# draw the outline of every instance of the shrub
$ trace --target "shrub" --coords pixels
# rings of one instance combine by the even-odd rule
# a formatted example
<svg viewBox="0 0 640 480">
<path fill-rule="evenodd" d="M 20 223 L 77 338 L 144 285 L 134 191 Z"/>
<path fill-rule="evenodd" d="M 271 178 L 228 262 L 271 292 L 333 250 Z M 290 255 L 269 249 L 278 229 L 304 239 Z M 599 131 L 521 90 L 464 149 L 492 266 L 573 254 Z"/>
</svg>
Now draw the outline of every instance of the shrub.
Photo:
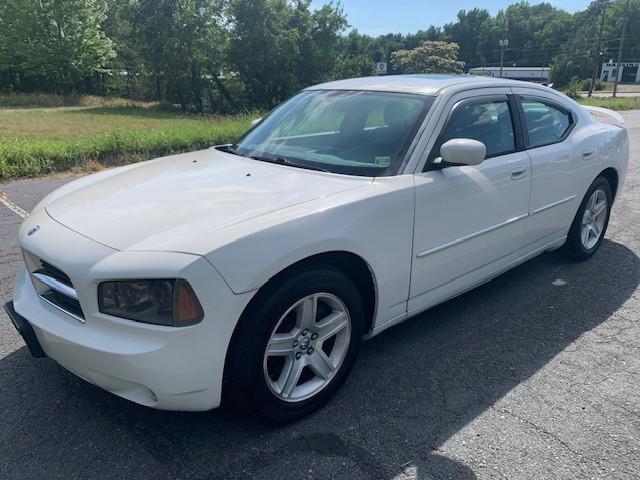
<svg viewBox="0 0 640 480">
<path fill-rule="evenodd" d="M 569 97 L 575 100 L 576 99 L 581 98 L 582 85 L 579 79 L 573 78 L 570 82 L 567 88 L 564 93 Z"/>
<path fill-rule="evenodd" d="M 580 90 L 584 91 L 588 91 L 591 83 L 591 79 L 587 78 L 579 82 L 580 88 Z M 599 79 L 596 79 L 595 85 L 594 86 L 594 90 L 597 91 L 601 91 L 605 89 L 606 85 L 606 83 Z"/>
</svg>

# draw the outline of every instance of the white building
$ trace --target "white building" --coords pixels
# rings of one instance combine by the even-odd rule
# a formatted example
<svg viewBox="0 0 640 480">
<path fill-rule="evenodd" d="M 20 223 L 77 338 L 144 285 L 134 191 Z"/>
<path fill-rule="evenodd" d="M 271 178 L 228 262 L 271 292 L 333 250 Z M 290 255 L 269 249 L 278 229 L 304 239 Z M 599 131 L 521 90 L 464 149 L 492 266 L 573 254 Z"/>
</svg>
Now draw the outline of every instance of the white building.
<svg viewBox="0 0 640 480">
<path fill-rule="evenodd" d="M 620 64 L 621 68 L 619 73 L 618 80 L 621 83 L 640 83 L 640 62 L 627 62 Z M 616 69 L 616 64 L 612 59 L 608 62 L 602 64 L 602 68 L 600 76 L 601 80 L 611 82 L 615 81 Z"/>
<path fill-rule="evenodd" d="M 504 66 L 502 69 L 502 77 L 505 78 L 535 82 L 548 82 L 550 69 L 549 67 L 520 67 Z M 499 78 L 500 76 L 500 67 L 477 67 L 469 69 L 469 73 L 476 75 L 481 75 Z"/>
</svg>

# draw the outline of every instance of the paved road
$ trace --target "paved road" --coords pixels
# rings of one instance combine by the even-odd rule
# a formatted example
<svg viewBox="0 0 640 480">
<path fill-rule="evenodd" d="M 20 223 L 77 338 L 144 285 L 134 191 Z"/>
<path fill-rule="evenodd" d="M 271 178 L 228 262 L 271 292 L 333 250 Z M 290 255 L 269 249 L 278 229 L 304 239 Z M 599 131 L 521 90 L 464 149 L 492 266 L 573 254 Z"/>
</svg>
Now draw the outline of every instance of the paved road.
<svg viewBox="0 0 640 480">
<path fill-rule="evenodd" d="M 196 414 L 158 412 L 128 403 L 74 377 L 48 359 L 32 359 L 4 315 L 0 313 L 0 478 L 129 478 L 375 479 L 572 478 L 638 478 L 640 468 L 640 238 L 640 111 L 625 114 L 633 133 L 633 159 L 627 185 L 615 208 L 608 238 L 599 254 L 587 263 L 568 263 L 556 254 L 546 254 L 453 301 L 436 308 L 366 343 L 359 361 L 344 388 L 328 406 L 311 417 L 290 426 L 275 426 L 242 417 L 230 410 Z M 20 218 L 0 204 L 0 301 L 9 300 L 12 278 L 21 258 L 14 241 Z M 68 180 L 55 178 L 0 185 L 9 197 L 28 211 L 47 192 Z"/>
</svg>

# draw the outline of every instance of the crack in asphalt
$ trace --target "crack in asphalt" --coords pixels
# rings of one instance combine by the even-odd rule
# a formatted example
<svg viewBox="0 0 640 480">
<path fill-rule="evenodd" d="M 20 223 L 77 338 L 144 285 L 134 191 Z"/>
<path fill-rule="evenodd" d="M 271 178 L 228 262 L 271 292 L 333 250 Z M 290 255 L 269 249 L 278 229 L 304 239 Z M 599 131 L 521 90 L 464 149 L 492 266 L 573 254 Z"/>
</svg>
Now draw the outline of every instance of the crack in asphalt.
<svg viewBox="0 0 640 480">
<path fill-rule="evenodd" d="M 497 408 L 492 407 L 490 408 L 498 413 L 506 414 L 517 420 L 526 424 L 538 432 L 554 440 L 558 443 L 573 455 L 581 459 L 582 461 L 583 455 L 577 451 L 570 445 L 565 441 L 558 437 L 557 435 L 538 425 L 534 422 L 511 411 L 507 409 L 501 408 Z"/>
</svg>

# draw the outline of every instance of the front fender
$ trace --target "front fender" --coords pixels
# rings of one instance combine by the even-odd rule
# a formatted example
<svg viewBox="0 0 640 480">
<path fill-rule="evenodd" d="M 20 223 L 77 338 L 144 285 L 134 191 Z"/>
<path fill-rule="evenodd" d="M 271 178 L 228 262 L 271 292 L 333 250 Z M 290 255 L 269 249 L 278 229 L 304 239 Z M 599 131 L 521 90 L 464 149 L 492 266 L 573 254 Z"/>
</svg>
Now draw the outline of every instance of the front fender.
<svg viewBox="0 0 640 480">
<path fill-rule="evenodd" d="M 370 187 L 323 198 L 308 204 L 295 206 L 233 227 L 223 233 L 232 240 L 207 255 L 207 259 L 212 263 L 235 293 L 244 293 L 258 289 L 280 272 L 297 262 L 318 254 L 337 251 L 352 253 L 362 258 L 369 266 L 377 283 L 378 297 L 378 321 L 396 317 L 406 312 L 406 302 L 408 297 L 412 251 L 414 210 L 413 177 L 409 175 L 376 180 Z"/>
</svg>

